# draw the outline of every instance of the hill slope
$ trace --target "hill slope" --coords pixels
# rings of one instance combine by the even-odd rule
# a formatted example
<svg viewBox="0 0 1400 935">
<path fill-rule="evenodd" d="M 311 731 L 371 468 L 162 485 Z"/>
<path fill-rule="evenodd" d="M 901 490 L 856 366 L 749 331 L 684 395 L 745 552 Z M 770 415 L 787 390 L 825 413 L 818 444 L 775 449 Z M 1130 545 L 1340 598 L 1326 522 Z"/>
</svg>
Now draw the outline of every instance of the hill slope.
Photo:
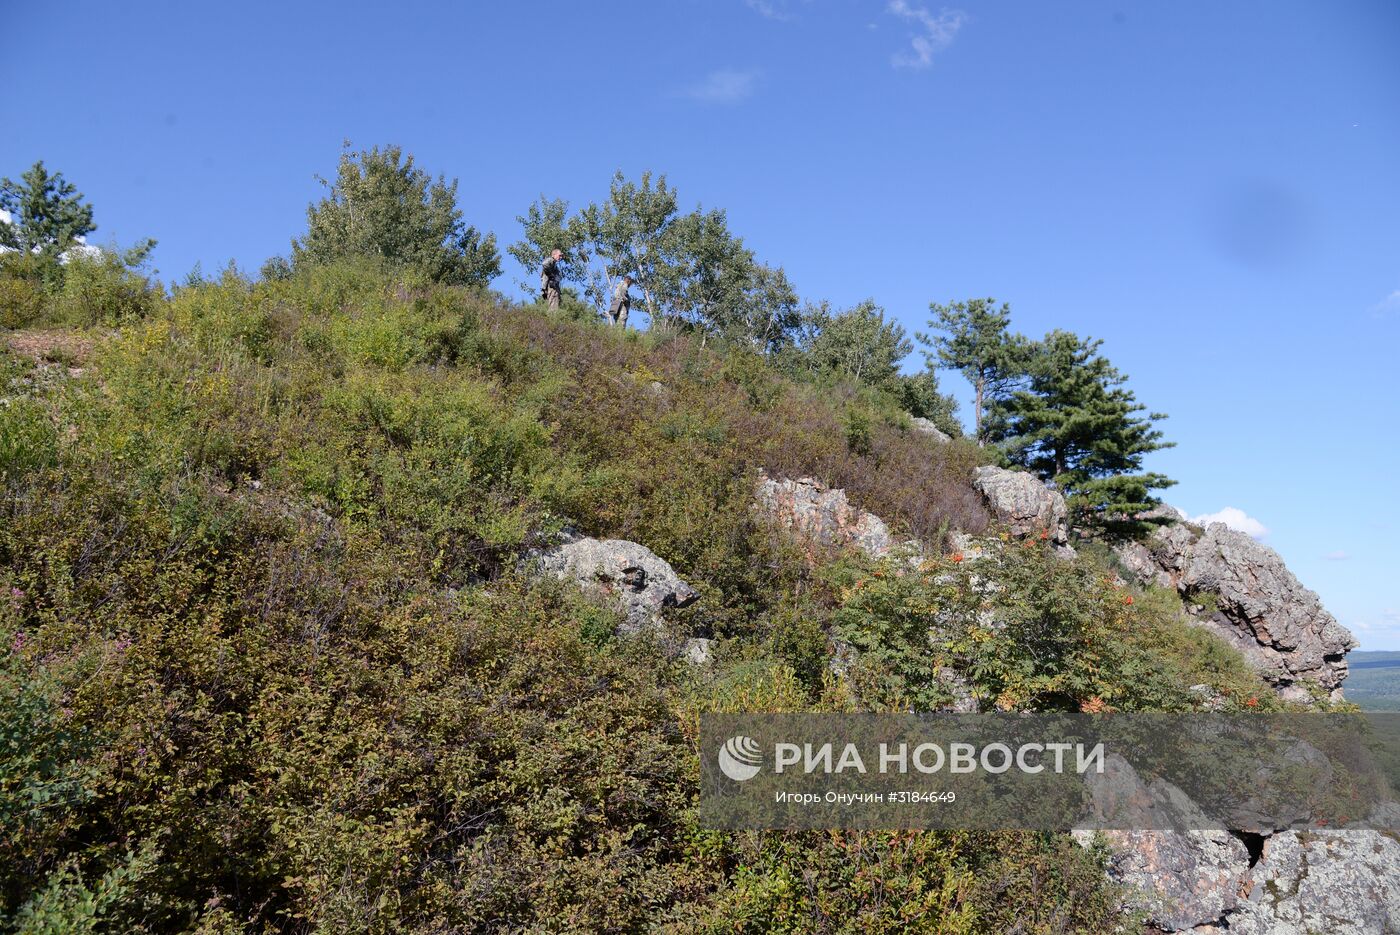
<svg viewBox="0 0 1400 935">
<path fill-rule="evenodd" d="M 1032 710 L 1191 710 L 1203 703 L 1266 709 L 1283 705 L 1232 647 L 1184 621 L 1172 590 L 1123 586 L 1105 556 L 1059 560 L 1032 538 L 982 568 L 1006 585 L 1005 630 L 988 646 L 948 535 L 987 532 L 989 512 L 971 482 L 979 451 L 919 434 L 889 400 L 853 386 L 792 382 L 752 354 L 708 350 L 682 336 L 625 334 L 462 290 L 409 285 L 360 267 L 327 267 L 286 282 L 250 284 L 237 278 L 185 290 L 117 330 L 88 332 L 92 350 L 6 352 L 0 431 L 0 636 L 6 643 L 3 702 L 7 757 L 0 917 L 98 919 L 112 930 L 291 931 L 696 931 L 1109 931 L 1126 924 L 1100 849 L 1082 849 L 1066 835 L 943 833 L 717 834 L 695 826 L 694 716 L 705 709 L 825 710 L 935 708 L 953 701 L 941 673 L 961 672 L 979 705 Z M 639 638 L 617 637 L 618 610 L 583 591 L 531 576 L 526 557 L 565 530 L 645 544 L 700 594 Z M 816 477 L 925 547 L 925 567 L 901 576 L 867 556 L 797 542 L 753 508 L 760 468 L 776 478 Z M 716 641 L 714 665 L 696 668 L 678 656 L 679 640 L 699 634 Z M 954 609 L 944 643 L 929 651 L 927 606 Z M 829 664 L 842 645 L 859 649 L 859 663 L 838 676 Z"/>
</svg>

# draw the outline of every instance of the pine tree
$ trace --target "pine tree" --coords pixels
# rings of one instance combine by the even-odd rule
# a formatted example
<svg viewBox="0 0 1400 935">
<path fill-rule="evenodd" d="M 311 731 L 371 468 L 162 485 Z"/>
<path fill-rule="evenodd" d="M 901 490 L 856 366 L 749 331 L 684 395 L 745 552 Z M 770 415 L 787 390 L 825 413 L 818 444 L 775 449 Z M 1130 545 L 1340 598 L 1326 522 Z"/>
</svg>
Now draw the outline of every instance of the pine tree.
<svg viewBox="0 0 1400 935">
<path fill-rule="evenodd" d="M 83 195 L 59 173 L 49 174 L 41 159 L 22 175 L 19 183 L 8 178 L 0 179 L 0 206 L 12 216 L 9 224 L 0 224 L 0 244 L 27 254 L 38 251 L 55 257 L 95 229 L 92 206 L 83 201 Z"/>
<path fill-rule="evenodd" d="M 928 349 L 924 355 L 930 370 L 939 365 L 959 372 L 971 383 L 974 393 L 974 435 L 979 446 L 985 444 L 984 418 L 989 401 L 1004 395 L 1025 378 L 1027 343 L 1022 335 L 1009 333 L 1010 307 L 1004 303 L 998 310 L 992 297 L 943 305 L 932 303 L 929 310 L 936 316 L 929 321 L 929 328 L 942 334 L 915 333 L 917 340 Z"/>
<path fill-rule="evenodd" d="M 1131 517 L 1157 504 L 1150 492 L 1176 483 L 1162 474 L 1141 471 L 1145 454 L 1173 446 L 1152 423 L 1167 416 L 1156 412 L 1139 417 L 1146 409 L 1124 385 L 1128 379 L 1098 353 L 1102 342 L 1058 330 L 1031 347 L 1028 385 L 994 401 L 988 416 L 988 439 L 1000 443 L 1008 459 L 1058 486 L 1067 495 L 1079 526 L 1099 528 L 1114 534 L 1132 534 L 1145 528 Z"/>
<path fill-rule="evenodd" d="M 390 146 L 358 152 L 342 152 L 335 183 L 322 179 L 330 196 L 308 207 L 308 231 L 302 240 L 293 242 L 293 259 L 296 264 L 318 264 L 356 256 L 378 257 L 394 265 L 418 269 L 436 282 L 458 285 L 487 285 L 501 270 L 494 236 L 465 225 L 456 201 L 457 181 L 447 182 L 441 175 L 435 180 L 415 165 L 411 154 L 405 158 L 400 147 Z"/>
</svg>

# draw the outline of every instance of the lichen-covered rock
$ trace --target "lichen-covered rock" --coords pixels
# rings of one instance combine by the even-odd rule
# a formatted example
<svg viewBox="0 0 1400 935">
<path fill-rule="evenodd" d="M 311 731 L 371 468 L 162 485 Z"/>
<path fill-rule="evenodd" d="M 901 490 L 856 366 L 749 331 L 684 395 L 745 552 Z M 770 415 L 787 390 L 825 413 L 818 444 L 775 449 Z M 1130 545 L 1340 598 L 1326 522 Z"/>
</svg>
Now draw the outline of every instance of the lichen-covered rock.
<svg viewBox="0 0 1400 935">
<path fill-rule="evenodd" d="M 1145 910 L 1155 927 L 1173 932 L 1216 921 L 1235 908 L 1249 867 L 1249 852 L 1241 840 L 1226 831 L 1108 830 L 1099 832 L 1110 846 L 1109 877 L 1134 889 L 1134 908 Z M 1087 776 L 1092 806 L 1098 820 L 1129 827 L 1158 828 L 1173 825 L 1180 827 L 1209 827 L 1202 811 L 1181 790 L 1161 779 L 1146 783 L 1119 754 L 1109 754 L 1109 767 L 1103 774 Z M 1095 833 L 1077 830 L 1073 835 L 1086 846 Z"/>
<path fill-rule="evenodd" d="M 1224 918 L 1194 928 L 1195 932 L 1237 935 L 1383 935 L 1400 932 L 1400 840 L 1377 831 L 1284 832 L 1276 834 L 1264 841 L 1262 856 L 1244 884 L 1245 897 Z"/>
<path fill-rule="evenodd" d="M 779 525 L 813 544 L 837 548 L 855 548 L 872 557 L 879 558 L 888 554 L 897 544 L 886 525 L 878 516 L 859 509 L 850 504 L 843 490 L 830 488 L 813 478 L 775 479 L 761 473 L 755 496 L 758 509 Z"/>
<path fill-rule="evenodd" d="M 950 436 L 943 432 L 931 421 L 922 417 L 910 417 L 911 427 L 914 432 L 931 437 L 933 441 L 941 444 L 951 441 Z"/>
<path fill-rule="evenodd" d="M 1142 542 L 1125 543 L 1114 548 L 1119 560 L 1143 582 L 1177 589 L 1190 604 L 1208 600 L 1213 606 L 1203 616 L 1203 622 L 1237 647 L 1283 697 L 1305 703 L 1311 698 L 1303 684 L 1311 680 L 1338 700 L 1347 671 L 1345 654 L 1357 645 L 1352 635 L 1325 610 L 1316 594 L 1301 585 L 1274 550 L 1218 522 L 1203 530 L 1180 521 L 1157 529 Z"/>
<path fill-rule="evenodd" d="M 1068 544 L 1067 510 L 1064 498 L 1059 492 L 1051 489 L 1031 474 L 1007 470 L 993 466 L 981 466 L 974 470 L 973 485 L 983 496 L 989 507 L 998 520 L 1008 526 L 1012 534 L 1021 537 L 1047 533 L 1048 539 L 1059 547 Z"/>
<path fill-rule="evenodd" d="M 1245 534 L 1214 522 L 1196 543 L 1180 582 L 1185 590 L 1214 593 L 1218 609 L 1211 622 L 1244 650 L 1246 654 L 1278 688 L 1288 688 L 1307 678 L 1340 697 L 1340 686 L 1347 674 L 1346 652 L 1358 645 L 1351 633 L 1324 609 L 1317 595 L 1301 585 L 1276 552 Z"/>
<path fill-rule="evenodd" d="M 612 597 L 624 612 L 626 620 L 620 629 L 624 632 L 635 632 L 657 623 L 663 607 L 686 607 L 698 598 L 698 593 L 681 579 L 670 565 L 644 546 L 627 540 L 576 537 L 539 555 L 537 559 L 539 572 L 567 580 L 572 580 L 587 590 Z"/>
</svg>

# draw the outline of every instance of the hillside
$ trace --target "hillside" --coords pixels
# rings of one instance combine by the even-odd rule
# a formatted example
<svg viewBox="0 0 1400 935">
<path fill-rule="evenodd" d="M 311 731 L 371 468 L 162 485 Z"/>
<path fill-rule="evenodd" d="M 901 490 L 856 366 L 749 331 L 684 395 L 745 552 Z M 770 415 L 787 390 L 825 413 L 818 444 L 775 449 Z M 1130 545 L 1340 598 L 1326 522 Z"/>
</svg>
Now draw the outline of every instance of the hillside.
<svg viewBox="0 0 1400 935">
<path fill-rule="evenodd" d="M 360 265 L 328 265 L 257 283 L 235 275 L 146 298 L 131 314 L 96 314 L 79 329 L 5 331 L 0 387 L 0 639 L 4 640 L 5 815 L 0 916 L 35 930 L 93 920 L 111 931 L 770 931 L 1108 932 L 1136 925 L 1104 845 L 1083 848 L 1067 834 L 940 832 L 718 833 L 697 827 L 696 715 L 712 710 L 938 710 L 969 701 L 984 710 L 1299 710 L 1340 704 L 1290 653 L 1270 671 L 1230 638 L 1228 598 L 1192 609 L 1196 585 L 1136 574 L 1101 544 L 1070 550 L 1052 524 L 1021 529 L 979 478 L 987 451 L 921 431 L 890 395 L 850 381 L 792 378 L 755 353 L 706 345 L 679 332 L 624 332 L 473 289 L 429 285 Z M 661 595 L 638 627 L 589 573 L 540 574 L 562 546 L 594 538 L 637 544 L 648 581 L 682 581 L 686 598 Z M 922 563 L 896 573 L 890 545 L 866 549 L 871 529 L 918 542 Z M 980 573 L 1001 586 L 995 640 L 980 621 L 988 600 L 967 571 L 975 549 Z M 806 497 L 837 525 L 829 536 L 782 513 Z M 758 508 L 762 480 L 773 480 L 782 509 Z M 1224 534 L 1192 531 L 1196 555 Z M 940 641 L 929 641 L 930 614 L 945 610 Z"/>
</svg>

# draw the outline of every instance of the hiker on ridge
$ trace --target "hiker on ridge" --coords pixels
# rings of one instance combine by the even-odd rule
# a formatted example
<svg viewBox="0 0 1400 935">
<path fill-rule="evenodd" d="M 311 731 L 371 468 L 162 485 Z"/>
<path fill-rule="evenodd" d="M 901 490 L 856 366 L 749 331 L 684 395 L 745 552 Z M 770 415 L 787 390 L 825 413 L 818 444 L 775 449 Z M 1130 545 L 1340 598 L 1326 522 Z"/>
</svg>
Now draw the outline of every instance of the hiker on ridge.
<svg viewBox="0 0 1400 935">
<path fill-rule="evenodd" d="M 563 255 L 561 249 L 555 248 L 544 262 L 541 273 L 541 289 L 542 297 L 547 303 L 550 311 L 557 311 L 559 307 L 562 273 L 558 265 Z"/>
<path fill-rule="evenodd" d="M 628 290 L 633 280 L 630 274 L 623 276 L 616 287 L 609 307 L 606 314 L 609 325 L 620 325 L 625 329 L 630 309 L 630 295 Z"/>
</svg>

